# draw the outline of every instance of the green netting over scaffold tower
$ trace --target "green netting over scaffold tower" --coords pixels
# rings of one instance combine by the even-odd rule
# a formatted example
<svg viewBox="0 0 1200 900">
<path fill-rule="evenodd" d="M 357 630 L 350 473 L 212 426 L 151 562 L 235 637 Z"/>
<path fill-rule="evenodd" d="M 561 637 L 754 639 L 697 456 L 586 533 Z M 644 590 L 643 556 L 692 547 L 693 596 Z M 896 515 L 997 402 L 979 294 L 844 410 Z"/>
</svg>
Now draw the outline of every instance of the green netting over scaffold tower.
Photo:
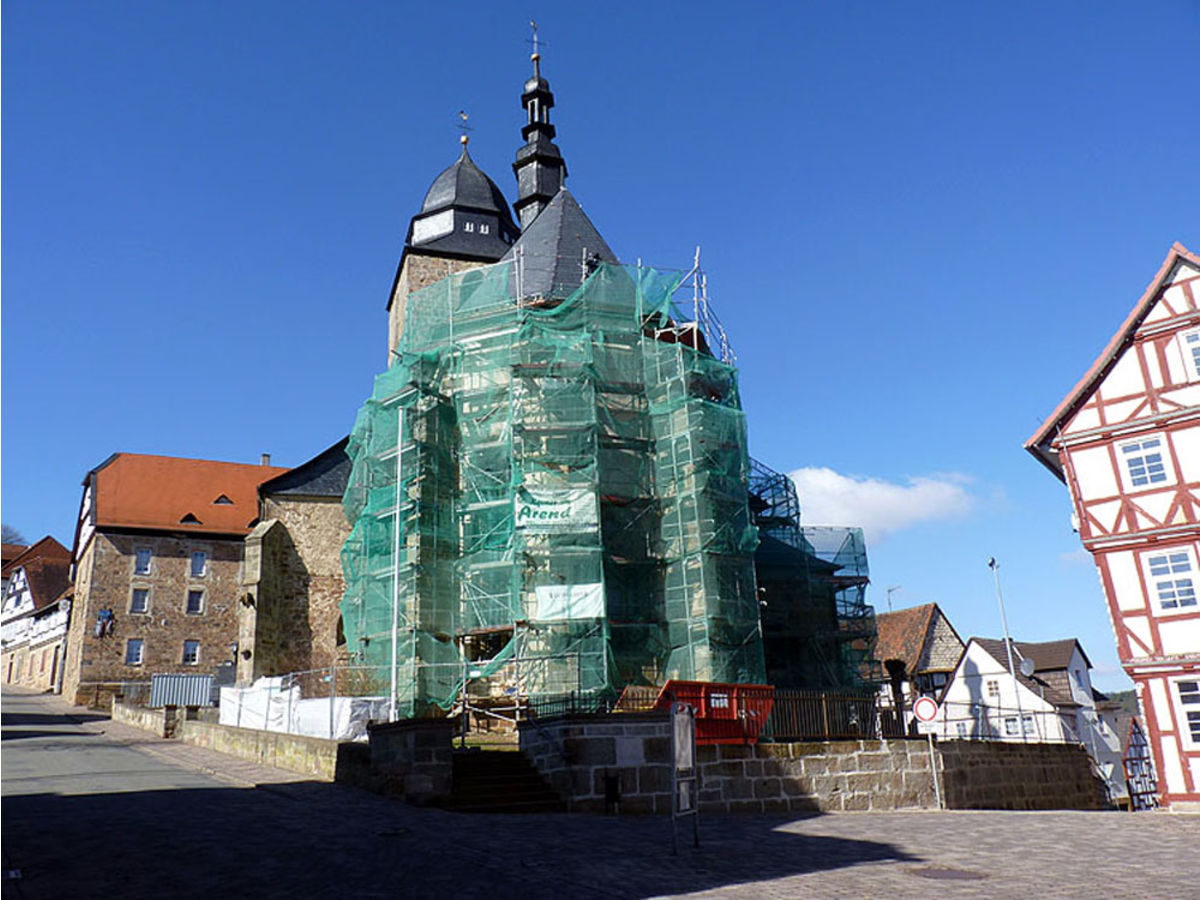
<svg viewBox="0 0 1200 900">
<path fill-rule="evenodd" d="M 671 304 L 681 274 L 605 263 L 594 265 L 581 287 L 561 297 L 522 298 L 520 260 L 465 271 L 410 295 L 397 356 L 357 415 L 348 449 L 354 465 L 344 505 L 353 530 L 342 552 L 347 588 L 342 608 L 347 639 L 359 662 L 394 668 L 399 716 L 419 716 L 450 708 L 467 681 L 497 696 L 527 699 L 567 694 L 610 695 L 627 683 L 660 684 L 667 678 L 761 683 L 764 669 L 753 562 L 757 536 L 747 505 L 746 430 L 732 357 L 712 355 L 702 325 Z"/>
</svg>

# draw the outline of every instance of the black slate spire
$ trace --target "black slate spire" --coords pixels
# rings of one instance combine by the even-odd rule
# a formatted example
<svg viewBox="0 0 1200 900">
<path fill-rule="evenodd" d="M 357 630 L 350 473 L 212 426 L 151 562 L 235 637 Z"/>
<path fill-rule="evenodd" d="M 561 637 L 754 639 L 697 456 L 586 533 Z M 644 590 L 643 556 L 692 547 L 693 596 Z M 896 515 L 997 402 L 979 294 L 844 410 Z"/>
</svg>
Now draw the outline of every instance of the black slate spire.
<svg viewBox="0 0 1200 900">
<path fill-rule="evenodd" d="M 556 132 L 549 118 L 549 110 L 554 106 L 554 99 L 548 83 L 540 74 L 540 54 L 535 50 L 531 57 L 534 65 L 534 76 L 525 82 L 521 101 L 527 113 L 527 123 L 522 129 L 522 136 L 527 143 L 518 150 L 513 167 L 518 183 L 518 197 L 514 206 L 521 229 L 525 230 L 563 186 L 567 175 L 566 164 L 559 149 L 553 142 Z"/>
</svg>

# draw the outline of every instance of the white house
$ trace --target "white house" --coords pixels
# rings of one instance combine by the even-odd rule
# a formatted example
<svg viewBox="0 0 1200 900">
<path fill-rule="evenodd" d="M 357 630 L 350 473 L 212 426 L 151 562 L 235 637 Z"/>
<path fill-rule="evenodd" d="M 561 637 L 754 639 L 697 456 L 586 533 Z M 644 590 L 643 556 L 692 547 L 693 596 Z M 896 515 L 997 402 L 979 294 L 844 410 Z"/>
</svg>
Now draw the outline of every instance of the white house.
<svg viewBox="0 0 1200 900">
<path fill-rule="evenodd" d="M 1089 672 L 1091 664 L 1079 643 L 1074 639 L 1037 643 L 1012 641 L 1013 666 L 1017 669 L 1015 682 L 1010 672 L 1005 641 L 972 637 L 968 643 L 943 693 L 937 733 L 944 740 L 966 739 L 1011 741 L 1081 743 L 1095 762 L 1114 802 L 1126 796 L 1121 741 L 1113 714 L 1108 708 L 1097 709 L 1097 701 L 1107 699 L 1093 690 Z"/>
<path fill-rule="evenodd" d="M 65 637 L 70 614 L 70 552 L 49 535 L 28 548 L 0 570 L 6 582 L 0 610 L 0 670 L 6 683 L 46 690 L 60 691 L 64 657 Z"/>
<path fill-rule="evenodd" d="M 1028 450 L 1066 484 L 1073 506 L 1073 526 L 1095 562 L 1105 594 L 1122 664 L 1135 685 L 1158 772 L 1161 805 L 1175 809 L 1200 809 L 1200 579 L 1200 258 L 1177 243 L 1122 325 L 1082 379 L 1025 445 Z"/>
</svg>

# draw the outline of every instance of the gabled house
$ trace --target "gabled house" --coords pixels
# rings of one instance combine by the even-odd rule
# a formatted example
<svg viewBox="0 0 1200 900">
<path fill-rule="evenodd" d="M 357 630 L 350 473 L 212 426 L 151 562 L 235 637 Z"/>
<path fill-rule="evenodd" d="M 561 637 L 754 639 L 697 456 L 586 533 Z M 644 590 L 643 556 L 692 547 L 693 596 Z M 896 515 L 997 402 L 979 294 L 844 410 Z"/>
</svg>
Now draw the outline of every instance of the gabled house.
<svg viewBox="0 0 1200 900">
<path fill-rule="evenodd" d="M 101 705 L 131 682 L 146 683 L 153 673 L 214 672 L 221 665 L 231 669 L 237 648 L 237 608 L 245 537 L 259 521 L 258 485 L 288 470 L 270 466 L 266 457 L 260 465 L 117 453 L 85 476 L 73 552 L 75 572 L 75 605 L 68 636 L 63 692 L 73 703 Z"/>
<path fill-rule="evenodd" d="M 1125 795 L 1120 736 L 1116 730 L 1115 715 L 1104 696 L 1093 689 L 1090 680 L 1091 662 L 1076 639 L 1041 642 L 1011 642 L 1015 681 L 1009 667 L 1008 648 L 1003 640 L 971 637 L 942 695 L 938 732 L 943 740 L 970 739 L 1016 742 L 1060 742 L 1081 744 L 1094 760 L 1114 802 Z"/>
<path fill-rule="evenodd" d="M 16 555 L 0 569 L 5 585 L 0 613 L 0 669 L 4 674 L 4 682 L 42 690 L 60 690 L 65 638 L 71 607 L 70 552 L 51 536 L 47 536 Z"/>
<path fill-rule="evenodd" d="M 891 713 L 903 732 L 911 723 L 911 707 L 916 698 L 923 695 L 940 697 L 963 652 L 964 643 L 948 619 L 936 603 L 876 615 L 877 630 L 876 657 L 882 664 L 886 679 L 880 690 L 880 708 Z"/>
<path fill-rule="evenodd" d="M 1200 809 L 1200 518 L 1200 257 L 1175 243 L 1155 277 L 1097 360 L 1026 444 L 1026 449 L 1066 485 L 1073 505 L 1073 525 L 1098 568 L 1123 667 L 1134 681 L 1154 757 L 1163 807 Z"/>
</svg>

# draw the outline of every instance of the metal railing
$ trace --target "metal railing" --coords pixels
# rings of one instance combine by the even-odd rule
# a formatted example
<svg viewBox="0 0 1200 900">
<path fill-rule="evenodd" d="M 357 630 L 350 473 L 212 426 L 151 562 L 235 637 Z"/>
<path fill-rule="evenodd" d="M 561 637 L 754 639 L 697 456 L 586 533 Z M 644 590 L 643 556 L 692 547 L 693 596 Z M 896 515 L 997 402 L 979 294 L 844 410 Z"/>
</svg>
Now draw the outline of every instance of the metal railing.
<svg viewBox="0 0 1200 900">
<path fill-rule="evenodd" d="M 874 739 L 880 737 L 879 720 L 877 713 L 877 695 L 873 692 L 842 692 L 777 689 L 767 726 L 768 732 L 775 741 L 805 741 Z"/>
</svg>

